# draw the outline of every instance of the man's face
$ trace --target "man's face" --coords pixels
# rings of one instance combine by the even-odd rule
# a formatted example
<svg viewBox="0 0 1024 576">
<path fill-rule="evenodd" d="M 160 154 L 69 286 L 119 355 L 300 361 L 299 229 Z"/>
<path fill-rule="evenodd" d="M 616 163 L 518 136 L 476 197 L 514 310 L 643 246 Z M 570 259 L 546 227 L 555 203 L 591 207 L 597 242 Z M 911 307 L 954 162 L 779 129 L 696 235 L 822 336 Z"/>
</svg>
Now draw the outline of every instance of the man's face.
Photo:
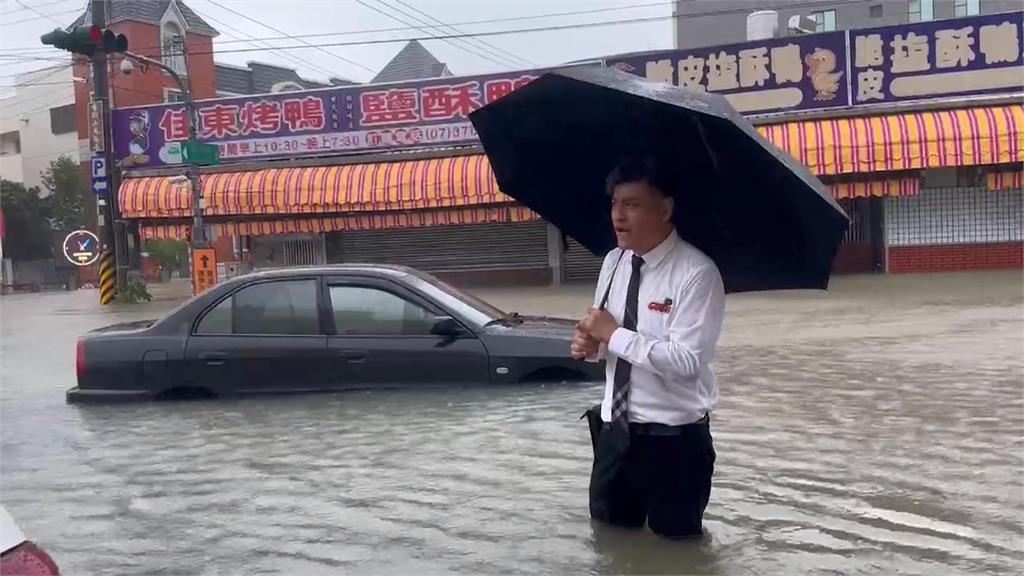
<svg viewBox="0 0 1024 576">
<path fill-rule="evenodd" d="M 612 200 L 612 221 L 619 247 L 640 253 L 644 253 L 658 245 L 671 232 L 673 200 L 666 197 L 646 182 L 631 182 L 621 184 L 615 187 Z"/>
</svg>

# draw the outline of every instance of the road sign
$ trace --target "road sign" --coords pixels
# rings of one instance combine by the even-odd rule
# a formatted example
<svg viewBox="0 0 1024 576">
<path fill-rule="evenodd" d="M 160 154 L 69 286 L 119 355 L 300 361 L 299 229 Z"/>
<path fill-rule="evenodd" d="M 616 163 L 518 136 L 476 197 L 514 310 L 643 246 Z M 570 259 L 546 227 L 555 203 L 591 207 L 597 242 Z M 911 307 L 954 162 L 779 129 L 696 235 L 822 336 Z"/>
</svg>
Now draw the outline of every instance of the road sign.
<svg viewBox="0 0 1024 576">
<path fill-rule="evenodd" d="M 183 159 L 186 163 L 204 166 L 212 166 L 220 164 L 219 146 L 208 144 L 194 140 L 189 140 L 184 143 L 181 150 Z"/>
<path fill-rule="evenodd" d="M 101 248 L 99 240 L 97 236 L 88 230 L 80 230 L 70 233 L 65 239 L 63 245 L 63 251 L 66 258 L 72 263 L 79 266 L 88 266 L 96 262 L 100 254 Z"/>
<path fill-rule="evenodd" d="M 90 149 L 94 152 L 101 152 L 105 151 L 104 120 L 102 102 L 98 101 L 93 101 L 90 103 L 89 122 Z"/>
<path fill-rule="evenodd" d="M 193 283 L 194 294 L 199 294 L 218 283 L 216 251 L 211 248 L 198 248 L 193 250 L 192 255 Z"/>
<path fill-rule="evenodd" d="M 109 193 L 109 177 L 107 171 L 107 165 L 106 158 L 102 156 L 93 156 L 91 160 L 91 188 L 93 193 L 97 195 L 104 195 Z"/>
</svg>

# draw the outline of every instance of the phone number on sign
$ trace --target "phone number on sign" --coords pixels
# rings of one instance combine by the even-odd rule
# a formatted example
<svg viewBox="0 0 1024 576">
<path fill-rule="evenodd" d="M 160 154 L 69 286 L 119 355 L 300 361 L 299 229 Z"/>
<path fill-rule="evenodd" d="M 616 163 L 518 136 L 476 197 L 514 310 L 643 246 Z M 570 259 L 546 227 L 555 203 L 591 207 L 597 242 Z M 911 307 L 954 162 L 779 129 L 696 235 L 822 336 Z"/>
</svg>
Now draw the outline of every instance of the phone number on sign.
<svg viewBox="0 0 1024 576">
<path fill-rule="evenodd" d="M 472 124 L 468 123 L 425 127 L 386 129 L 303 137 L 287 137 L 274 139 L 221 143 L 220 148 L 222 158 L 234 158 L 289 154 L 314 153 L 447 143 L 463 142 L 477 139 L 477 134 Z"/>
</svg>

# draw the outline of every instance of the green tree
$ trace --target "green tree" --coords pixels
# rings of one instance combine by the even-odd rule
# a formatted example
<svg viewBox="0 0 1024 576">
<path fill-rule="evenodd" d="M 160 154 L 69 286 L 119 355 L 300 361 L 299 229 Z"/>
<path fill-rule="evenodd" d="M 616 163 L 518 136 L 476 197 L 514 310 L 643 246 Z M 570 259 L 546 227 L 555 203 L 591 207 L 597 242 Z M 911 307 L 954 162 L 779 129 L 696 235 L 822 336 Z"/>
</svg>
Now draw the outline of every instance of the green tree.
<svg viewBox="0 0 1024 576">
<path fill-rule="evenodd" d="M 50 192 L 46 199 L 54 229 L 65 233 L 81 228 L 89 222 L 89 209 L 93 203 L 80 165 L 66 156 L 62 156 L 50 164 L 42 175 L 43 186 Z"/>
<path fill-rule="evenodd" d="M 4 257 L 16 260 L 26 260 L 43 259 L 52 257 L 52 231 L 49 220 L 49 210 L 48 203 L 40 197 L 40 192 L 37 187 L 27 188 L 22 183 L 0 180 L 0 206 L 3 210 L 5 224 Z"/>
</svg>

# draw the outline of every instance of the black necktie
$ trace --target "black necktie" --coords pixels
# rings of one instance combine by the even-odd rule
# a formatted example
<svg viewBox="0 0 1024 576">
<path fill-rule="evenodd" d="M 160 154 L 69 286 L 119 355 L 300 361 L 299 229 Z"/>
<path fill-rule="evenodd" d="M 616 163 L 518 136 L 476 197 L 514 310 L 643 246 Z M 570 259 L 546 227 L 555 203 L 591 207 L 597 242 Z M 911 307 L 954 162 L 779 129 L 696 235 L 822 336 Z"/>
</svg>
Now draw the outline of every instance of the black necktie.
<svg viewBox="0 0 1024 576">
<path fill-rule="evenodd" d="M 632 366 L 625 358 L 619 357 L 616 362 L 613 384 L 613 397 L 611 409 L 611 422 L 613 426 L 618 427 L 628 428 L 628 408 L 631 370 Z M 635 331 L 637 326 L 638 310 L 639 288 L 641 277 L 641 268 L 644 263 L 643 257 L 633 254 L 632 259 L 632 271 L 628 286 L 622 326 L 625 330 Z"/>
</svg>

